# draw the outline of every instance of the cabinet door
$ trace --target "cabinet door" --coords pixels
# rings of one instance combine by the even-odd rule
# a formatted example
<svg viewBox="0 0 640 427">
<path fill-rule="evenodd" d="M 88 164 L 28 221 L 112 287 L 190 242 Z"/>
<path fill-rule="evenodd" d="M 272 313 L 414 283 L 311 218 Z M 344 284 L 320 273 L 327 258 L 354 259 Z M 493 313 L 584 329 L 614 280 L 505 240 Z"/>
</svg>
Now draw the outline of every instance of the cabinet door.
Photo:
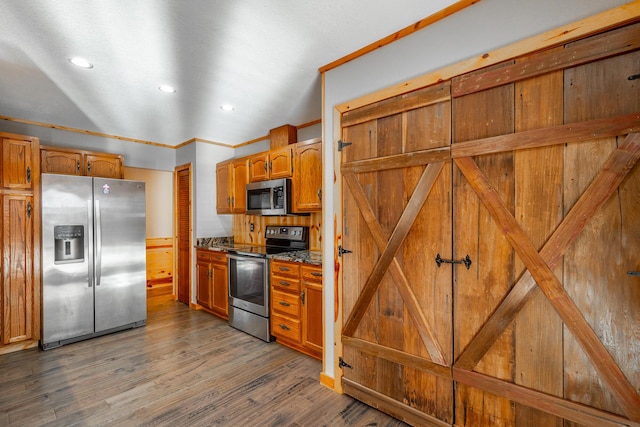
<svg viewBox="0 0 640 427">
<path fill-rule="evenodd" d="M 32 178 L 34 153 L 33 152 L 33 142 L 30 140 L 25 140 L 6 138 L 2 138 L 2 186 L 7 189 L 26 190 L 31 190 L 34 182 Z"/>
<path fill-rule="evenodd" d="M 319 211 L 323 208 L 321 200 L 322 194 L 322 143 L 321 141 L 308 144 L 300 145 L 301 143 L 296 147 L 294 172 L 293 177 L 293 208 L 294 212 L 302 212 Z"/>
<path fill-rule="evenodd" d="M 83 175 L 83 166 L 82 154 L 77 152 L 50 150 L 52 149 L 41 149 L 40 153 L 41 161 L 41 173 L 54 173 L 72 175 Z"/>
<path fill-rule="evenodd" d="M 322 283 L 322 276 L 321 269 L 314 267 L 304 266 L 301 268 L 302 280 L 302 291 L 301 295 L 302 309 L 302 345 L 308 349 L 313 354 L 320 358 L 322 357 L 323 347 L 323 327 L 322 306 L 323 308 L 322 295 L 323 290 Z"/>
<path fill-rule="evenodd" d="M 283 148 L 269 151 L 269 165 L 270 179 L 288 178 L 292 176 L 292 147 L 283 147 Z"/>
<path fill-rule="evenodd" d="M 197 251 L 196 271 L 197 291 L 196 299 L 197 303 L 209 310 L 211 309 L 212 297 L 211 285 L 212 283 L 212 265 L 210 261 L 210 257 L 208 253 L 202 253 L 201 251 Z"/>
<path fill-rule="evenodd" d="M 246 210 L 246 185 L 248 180 L 247 161 L 245 160 L 232 162 L 232 192 L 231 197 L 232 213 L 244 213 Z"/>
<path fill-rule="evenodd" d="M 216 210 L 218 214 L 227 214 L 231 213 L 230 177 L 230 163 L 226 162 L 216 164 Z"/>
<path fill-rule="evenodd" d="M 121 179 L 123 178 L 123 162 L 121 156 L 114 156 L 98 154 L 85 154 L 85 161 L 86 175 L 88 176 Z"/>
<path fill-rule="evenodd" d="M 225 254 L 214 254 L 214 262 L 212 265 L 212 299 L 211 308 L 213 312 L 226 319 L 228 318 L 228 269 Z"/>
<path fill-rule="evenodd" d="M 34 254 L 33 245 L 33 197 L 21 195 L 4 195 L 2 199 L 3 232 L 2 249 L 2 293 L 3 297 L 2 336 L 2 343 L 6 344 L 31 339 L 33 335 L 33 258 Z"/>
<path fill-rule="evenodd" d="M 269 179 L 269 152 L 265 152 L 254 155 L 249 158 L 249 182 L 255 182 L 267 180 Z"/>
</svg>

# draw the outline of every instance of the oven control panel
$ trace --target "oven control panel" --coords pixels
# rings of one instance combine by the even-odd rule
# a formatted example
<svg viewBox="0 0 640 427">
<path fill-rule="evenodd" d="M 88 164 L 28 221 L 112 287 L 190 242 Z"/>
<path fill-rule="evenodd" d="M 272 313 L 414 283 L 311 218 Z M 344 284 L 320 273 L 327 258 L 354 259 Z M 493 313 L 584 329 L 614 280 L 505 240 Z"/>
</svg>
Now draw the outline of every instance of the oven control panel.
<svg viewBox="0 0 640 427">
<path fill-rule="evenodd" d="M 307 232 L 308 227 L 302 226 L 266 226 L 265 237 L 268 239 L 282 239 L 289 240 L 302 241 L 306 240 Z"/>
</svg>

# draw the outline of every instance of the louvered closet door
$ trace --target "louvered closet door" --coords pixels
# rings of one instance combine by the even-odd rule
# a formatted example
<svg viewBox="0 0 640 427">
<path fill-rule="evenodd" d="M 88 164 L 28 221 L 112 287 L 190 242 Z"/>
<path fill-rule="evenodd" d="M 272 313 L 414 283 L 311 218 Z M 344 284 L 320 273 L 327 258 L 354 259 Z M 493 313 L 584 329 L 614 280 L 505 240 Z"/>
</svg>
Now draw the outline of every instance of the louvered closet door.
<svg viewBox="0 0 640 427">
<path fill-rule="evenodd" d="M 346 393 L 417 425 L 451 423 L 453 419 L 453 385 L 449 366 L 452 359 L 452 299 L 451 268 L 437 266 L 435 259 L 436 252 L 446 259 L 451 257 L 451 163 L 449 158 L 450 124 L 449 85 L 438 86 L 343 114 L 343 140 L 353 143 L 342 151 L 343 209 L 343 247 L 354 252 L 343 256 L 343 298 L 344 304 L 343 359 L 351 368 L 344 368 L 343 386 Z"/>
<path fill-rule="evenodd" d="M 638 27 L 574 43 L 551 51 L 457 78 L 452 82 L 453 110 L 453 203 L 454 257 L 469 254 L 474 261 L 470 274 L 457 268 L 454 272 L 454 337 L 455 425 L 555 426 L 560 425 L 637 425 L 640 420 L 640 281 L 630 273 L 640 268 L 640 169 L 637 165 L 640 148 L 640 108 L 640 92 L 633 76 L 639 73 L 640 55 L 637 51 L 589 63 L 603 49 L 627 48 L 640 38 Z M 552 58 L 569 58 L 567 69 L 545 71 Z M 515 83 L 496 85 L 512 78 L 521 78 Z"/>
</svg>

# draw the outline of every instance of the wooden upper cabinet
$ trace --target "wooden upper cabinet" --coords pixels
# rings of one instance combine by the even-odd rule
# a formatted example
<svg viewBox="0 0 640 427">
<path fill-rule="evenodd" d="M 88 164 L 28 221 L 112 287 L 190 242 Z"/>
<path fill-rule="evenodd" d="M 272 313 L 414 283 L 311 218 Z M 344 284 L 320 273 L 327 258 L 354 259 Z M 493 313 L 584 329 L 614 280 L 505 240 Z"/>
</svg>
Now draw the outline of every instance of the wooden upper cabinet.
<svg viewBox="0 0 640 427">
<path fill-rule="evenodd" d="M 21 190 L 32 190 L 35 172 L 33 165 L 34 160 L 37 159 L 36 145 L 34 145 L 34 138 L 30 137 L 21 138 L 17 135 L 14 137 L 2 137 L 2 187 L 6 189 Z"/>
<path fill-rule="evenodd" d="M 97 153 L 87 153 L 85 156 L 85 161 L 86 175 L 88 176 L 110 178 L 120 179 L 124 178 L 124 170 L 123 159 L 121 155 L 117 155 Z"/>
<path fill-rule="evenodd" d="M 71 152 L 48 149 L 49 148 L 41 148 L 41 171 L 44 173 L 57 173 L 71 175 L 83 175 L 83 157 L 81 153 L 77 152 Z"/>
<path fill-rule="evenodd" d="M 269 179 L 269 152 L 263 152 L 251 156 L 248 163 L 249 173 L 249 182 L 253 182 L 264 181 Z"/>
<path fill-rule="evenodd" d="M 295 149 L 293 183 L 293 208 L 294 212 L 301 212 L 322 211 L 322 142 L 319 138 L 298 143 Z"/>
<path fill-rule="evenodd" d="M 231 177 L 232 181 L 231 188 L 231 213 L 245 213 L 246 209 L 246 185 L 248 182 L 248 163 L 246 158 L 242 158 L 234 161 L 231 165 Z"/>
<path fill-rule="evenodd" d="M 231 214 L 231 209 L 230 172 L 231 162 L 223 162 L 216 165 L 216 210 L 218 214 Z"/>
<path fill-rule="evenodd" d="M 286 146 L 284 147 L 256 154 L 249 158 L 249 182 L 254 182 L 263 181 L 271 179 L 288 178 L 292 176 L 293 171 L 292 167 L 293 155 L 293 150 L 292 146 Z"/>
<path fill-rule="evenodd" d="M 291 146 L 286 146 L 281 148 L 269 151 L 269 165 L 270 179 L 288 178 L 292 176 L 293 172 L 292 166 L 293 156 L 293 150 Z"/>
<path fill-rule="evenodd" d="M 285 147 L 290 144 L 295 144 L 297 141 L 297 127 L 287 124 L 270 130 L 269 135 L 270 142 L 270 146 L 271 150 L 280 148 Z"/>
<path fill-rule="evenodd" d="M 72 175 L 79 175 L 120 179 L 124 178 L 124 161 L 122 155 L 71 149 L 59 147 L 42 146 L 40 152 L 41 173 L 52 173 Z"/>
</svg>

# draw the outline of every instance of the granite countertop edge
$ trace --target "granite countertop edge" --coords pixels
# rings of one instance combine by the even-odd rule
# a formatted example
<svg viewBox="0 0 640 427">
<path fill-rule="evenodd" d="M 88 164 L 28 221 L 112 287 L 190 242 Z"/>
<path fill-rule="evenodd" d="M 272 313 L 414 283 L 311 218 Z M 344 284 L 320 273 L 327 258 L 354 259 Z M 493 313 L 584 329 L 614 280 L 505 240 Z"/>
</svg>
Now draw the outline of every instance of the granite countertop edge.
<svg viewBox="0 0 640 427">
<path fill-rule="evenodd" d="M 267 259 L 272 259 L 284 261 L 305 263 L 315 265 L 322 265 L 322 255 L 321 251 L 307 250 L 298 250 L 294 251 L 267 255 Z M 234 249 L 234 241 L 233 237 L 210 237 L 206 238 L 197 238 L 195 247 L 198 249 L 202 249 L 216 251 L 228 251 Z"/>
</svg>

